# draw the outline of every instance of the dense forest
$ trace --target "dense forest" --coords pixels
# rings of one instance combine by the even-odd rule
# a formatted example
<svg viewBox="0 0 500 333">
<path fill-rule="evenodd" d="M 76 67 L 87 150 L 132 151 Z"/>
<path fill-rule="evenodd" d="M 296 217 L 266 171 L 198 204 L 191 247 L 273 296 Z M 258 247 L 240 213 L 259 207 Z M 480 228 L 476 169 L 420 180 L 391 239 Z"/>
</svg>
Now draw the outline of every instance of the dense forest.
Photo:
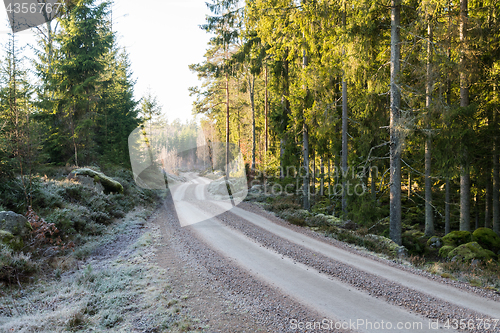
<svg viewBox="0 0 500 333">
<path fill-rule="evenodd" d="M 214 127 L 219 141 L 238 144 L 256 177 L 274 180 L 273 190 L 293 188 L 303 209 L 328 212 L 370 227 L 385 220 L 388 226 L 384 233 L 400 245 L 405 227 L 418 224 L 426 236 L 448 233 L 453 230 L 472 231 L 480 227 L 492 228 L 498 234 L 500 230 L 499 122 L 500 32 L 500 3 L 492 0 L 356 1 L 325 0 L 212 0 L 207 5 L 211 13 L 201 27 L 212 35 L 203 63 L 190 66 L 203 82 L 200 86 L 189 88 L 195 98 L 195 113 L 204 115 Z"/>
<path fill-rule="evenodd" d="M 130 167 L 127 137 L 134 129 L 158 114 L 158 106 L 154 96 L 150 92 L 139 101 L 134 99 L 134 82 L 126 50 L 119 46 L 112 25 L 111 2 L 91 0 L 69 2 L 60 8 L 60 17 L 32 29 L 36 34 L 36 45 L 23 45 L 14 34 L 10 34 L 9 41 L 4 45 L 0 71 L 0 172 L 2 201 L 1 206 L 22 213 L 32 204 L 35 188 L 35 176 L 50 174 L 53 167 L 68 166 L 112 166 Z M 18 197 L 20 191 L 23 195 Z"/>
</svg>

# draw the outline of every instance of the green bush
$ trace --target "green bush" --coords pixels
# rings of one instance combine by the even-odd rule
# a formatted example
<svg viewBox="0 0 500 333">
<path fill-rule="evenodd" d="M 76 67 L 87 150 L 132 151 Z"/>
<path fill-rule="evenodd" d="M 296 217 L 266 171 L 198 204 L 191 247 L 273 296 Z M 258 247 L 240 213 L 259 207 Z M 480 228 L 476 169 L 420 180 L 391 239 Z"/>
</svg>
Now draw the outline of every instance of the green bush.
<svg viewBox="0 0 500 333">
<path fill-rule="evenodd" d="M 421 255 L 425 254 L 427 240 L 423 232 L 416 230 L 407 230 L 402 235 L 402 245 L 407 249 L 410 254 L 417 255 Z"/>
</svg>

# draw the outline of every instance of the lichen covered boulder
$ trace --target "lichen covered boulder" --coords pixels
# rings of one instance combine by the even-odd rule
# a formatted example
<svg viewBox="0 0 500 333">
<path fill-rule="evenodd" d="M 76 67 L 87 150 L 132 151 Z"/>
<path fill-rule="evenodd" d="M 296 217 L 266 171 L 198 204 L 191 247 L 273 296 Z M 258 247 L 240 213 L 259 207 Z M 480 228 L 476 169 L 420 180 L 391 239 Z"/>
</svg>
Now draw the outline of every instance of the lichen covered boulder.
<svg viewBox="0 0 500 333">
<path fill-rule="evenodd" d="M 456 247 L 460 245 L 468 243 L 472 241 L 472 234 L 468 231 L 453 231 L 445 235 L 442 239 L 443 243 L 445 246 L 449 246 Z"/>
<path fill-rule="evenodd" d="M 28 236 L 32 229 L 30 224 L 27 219 L 23 215 L 17 214 L 11 211 L 4 211 L 0 213 L 0 229 L 8 232 L 15 236 L 24 237 Z"/>
<path fill-rule="evenodd" d="M 463 244 L 450 251 L 448 254 L 448 258 L 454 261 L 456 260 L 470 262 L 468 261 L 477 260 L 486 261 L 497 258 L 495 254 L 491 251 L 483 248 L 476 242 L 468 242 L 470 243 Z"/>
<path fill-rule="evenodd" d="M 473 232 L 472 236 L 472 240 L 480 244 L 484 248 L 492 251 L 497 254 L 500 250 L 500 237 L 492 230 L 488 228 L 478 228 Z"/>
<path fill-rule="evenodd" d="M 86 176 L 92 178 L 96 183 L 100 183 L 103 187 L 105 194 L 112 193 L 123 193 L 124 189 L 122 185 L 118 182 L 114 180 L 100 172 L 87 168 L 80 168 L 72 171 L 68 177 L 68 179 L 72 179 L 78 176 Z"/>
<path fill-rule="evenodd" d="M 277 214 L 281 218 L 286 220 L 293 224 L 301 226 L 306 226 L 307 224 L 307 220 L 312 217 L 312 214 L 306 210 L 301 209 L 295 210 L 297 209 L 287 209 L 282 211 Z"/>
</svg>

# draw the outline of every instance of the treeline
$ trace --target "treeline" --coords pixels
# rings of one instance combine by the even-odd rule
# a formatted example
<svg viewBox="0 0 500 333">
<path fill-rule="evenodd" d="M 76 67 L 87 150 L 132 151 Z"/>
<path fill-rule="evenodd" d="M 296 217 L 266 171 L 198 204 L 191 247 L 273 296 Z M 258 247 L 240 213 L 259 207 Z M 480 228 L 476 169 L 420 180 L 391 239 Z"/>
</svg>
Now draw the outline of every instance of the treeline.
<svg viewBox="0 0 500 333">
<path fill-rule="evenodd" d="M 399 244 L 404 227 L 419 223 L 427 236 L 457 230 L 468 230 L 485 226 L 500 232 L 499 187 L 499 91 L 497 86 L 500 76 L 500 5 L 499 1 L 399 0 L 384 1 L 292 0 L 213 0 L 207 4 L 212 14 L 202 28 L 213 35 L 203 63 L 190 66 L 204 82 L 200 87 L 190 88 L 196 97 L 195 112 L 206 116 L 215 126 L 220 140 L 238 144 L 251 167 L 261 170 L 285 170 L 290 166 L 308 171 L 301 174 L 301 189 L 296 185 L 304 209 L 316 209 L 320 205 L 327 206 L 329 211 L 365 223 L 376 223 L 389 215 L 388 235 Z M 349 195 L 357 185 L 366 189 L 363 195 Z M 332 192 L 331 187 L 340 184 L 344 191 Z"/>
<path fill-rule="evenodd" d="M 21 179 L 47 165 L 61 166 L 81 166 L 106 163 L 124 166 L 129 166 L 127 136 L 142 123 L 141 113 L 147 114 L 147 110 L 142 110 L 133 96 L 134 83 L 127 54 L 117 43 L 115 34 L 112 29 L 111 2 L 95 0 L 78 0 L 65 3 L 59 18 L 33 29 L 37 36 L 37 44 L 28 46 L 34 50 L 34 59 L 29 59 L 25 56 L 26 45 L 22 45 L 13 33 L 4 48 L 0 71 L 0 175 L 3 179 L 21 176 Z"/>
</svg>

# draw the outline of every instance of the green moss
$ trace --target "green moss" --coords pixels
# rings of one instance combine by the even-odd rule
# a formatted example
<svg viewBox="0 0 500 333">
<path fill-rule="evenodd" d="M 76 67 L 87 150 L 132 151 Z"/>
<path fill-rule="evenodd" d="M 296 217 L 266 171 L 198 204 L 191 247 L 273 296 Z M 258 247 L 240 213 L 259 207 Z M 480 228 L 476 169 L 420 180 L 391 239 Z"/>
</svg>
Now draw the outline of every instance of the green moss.
<svg viewBox="0 0 500 333">
<path fill-rule="evenodd" d="M 1 243 L 7 246 L 11 249 L 15 251 L 19 251 L 24 247 L 24 243 L 21 237 L 17 236 L 15 236 L 11 233 L 5 230 L 0 230 L 0 243 Z"/>
<path fill-rule="evenodd" d="M 448 253 L 448 259 L 455 259 L 461 261 L 470 261 L 475 259 L 487 261 L 491 259 L 497 259 L 493 252 L 486 250 L 480 246 L 477 242 L 472 242 L 464 244 L 457 247 Z"/>
<path fill-rule="evenodd" d="M 0 241 L 4 242 L 2 243 L 8 242 L 14 238 L 13 234 L 5 230 L 0 230 Z"/>
<path fill-rule="evenodd" d="M 449 253 L 450 252 L 455 248 L 454 246 L 444 245 L 439 250 L 439 255 L 443 258 L 447 258 Z"/>
<path fill-rule="evenodd" d="M 453 231 L 443 237 L 442 240 L 444 245 L 447 246 L 451 246 L 456 247 L 460 245 L 468 243 L 472 241 L 472 234 L 468 231 Z"/>
<path fill-rule="evenodd" d="M 101 183 L 104 189 L 105 193 L 123 193 L 124 189 L 122 185 L 118 182 L 114 180 L 100 172 L 95 171 L 91 169 L 85 168 L 81 168 L 72 171 L 71 173 L 75 175 L 81 175 L 91 177 L 97 182 Z"/>
<path fill-rule="evenodd" d="M 477 228 L 472 235 L 472 240 L 480 244 L 484 248 L 492 251 L 497 254 L 500 249 L 500 237 L 492 230 L 488 228 Z"/>
</svg>

